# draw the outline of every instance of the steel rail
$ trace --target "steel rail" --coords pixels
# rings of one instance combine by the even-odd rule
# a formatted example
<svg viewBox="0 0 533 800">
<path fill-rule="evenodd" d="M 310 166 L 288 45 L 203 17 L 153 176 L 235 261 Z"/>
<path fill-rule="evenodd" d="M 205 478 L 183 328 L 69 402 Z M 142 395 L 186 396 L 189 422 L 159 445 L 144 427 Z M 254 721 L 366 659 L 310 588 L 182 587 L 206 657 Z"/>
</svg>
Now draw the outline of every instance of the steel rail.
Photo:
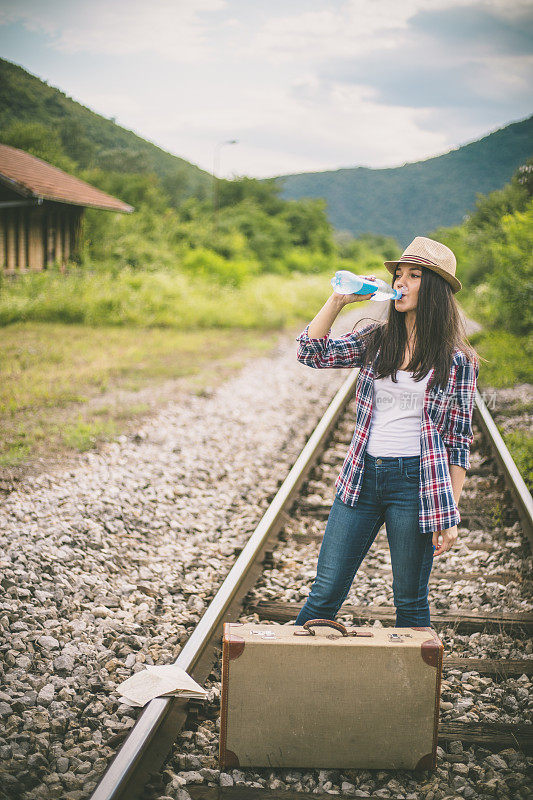
<svg viewBox="0 0 533 800">
<path fill-rule="evenodd" d="M 533 550 L 533 499 L 490 413 L 478 389 L 476 389 L 475 404 L 479 424 L 491 448 L 493 454 L 503 474 L 506 484 L 514 498 L 524 531 L 529 540 L 531 549 Z"/>
<path fill-rule="evenodd" d="M 214 644 L 219 644 L 224 622 L 237 620 L 240 602 L 259 576 L 265 552 L 271 548 L 273 540 L 284 524 L 284 514 L 291 508 L 300 487 L 326 445 L 329 436 L 352 396 L 359 369 L 354 369 L 345 379 L 272 501 L 175 662 L 202 684 L 207 678 L 215 658 Z M 188 701 L 169 698 L 157 698 L 148 703 L 92 794 L 91 800 L 133 800 L 138 796 L 148 779 L 162 764 L 186 719 Z"/>
</svg>

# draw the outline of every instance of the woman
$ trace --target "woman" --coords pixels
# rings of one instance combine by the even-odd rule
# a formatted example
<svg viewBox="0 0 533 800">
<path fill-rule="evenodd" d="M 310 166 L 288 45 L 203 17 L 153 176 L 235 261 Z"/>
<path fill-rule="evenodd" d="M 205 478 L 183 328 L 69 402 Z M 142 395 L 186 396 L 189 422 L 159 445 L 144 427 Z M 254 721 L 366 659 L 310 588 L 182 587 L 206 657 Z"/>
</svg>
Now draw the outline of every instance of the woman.
<svg viewBox="0 0 533 800">
<path fill-rule="evenodd" d="M 472 416 L 478 371 L 478 356 L 467 341 L 454 295 L 462 286 L 455 276 L 456 258 L 447 246 L 425 237 L 416 237 L 398 260 L 384 262 L 394 277 L 391 285 L 402 290 L 401 298 L 390 303 L 388 317 L 384 323 L 374 322 L 337 339 L 330 339 L 331 325 L 345 304 L 369 299 L 370 295 L 332 295 L 299 337 L 298 361 L 315 368 L 360 367 L 355 393 L 356 409 L 355 429 L 349 450 L 335 485 L 336 491 L 320 550 L 316 577 L 306 602 L 295 620 L 296 626 L 315 618 L 333 619 L 346 598 L 355 575 L 383 523 L 385 522 L 392 563 L 396 627 L 429 626 L 428 582 L 434 558 L 449 550 L 457 539 L 458 504 L 466 472 L 470 465 L 469 452 L 472 437 Z"/>
</svg>

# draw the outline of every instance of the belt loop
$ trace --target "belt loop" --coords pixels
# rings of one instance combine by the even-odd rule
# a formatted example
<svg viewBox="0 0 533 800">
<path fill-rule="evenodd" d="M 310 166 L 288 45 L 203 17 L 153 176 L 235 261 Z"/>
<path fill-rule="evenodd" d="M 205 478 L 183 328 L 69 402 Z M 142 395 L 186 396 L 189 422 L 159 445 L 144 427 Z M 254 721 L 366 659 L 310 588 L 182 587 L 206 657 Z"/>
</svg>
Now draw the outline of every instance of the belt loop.
<svg viewBox="0 0 533 800">
<path fill-rule="evenodd" d="M 399 471 L 402 475 L 403 473 L 403 457 L 399 457 Z"/>
</svg>

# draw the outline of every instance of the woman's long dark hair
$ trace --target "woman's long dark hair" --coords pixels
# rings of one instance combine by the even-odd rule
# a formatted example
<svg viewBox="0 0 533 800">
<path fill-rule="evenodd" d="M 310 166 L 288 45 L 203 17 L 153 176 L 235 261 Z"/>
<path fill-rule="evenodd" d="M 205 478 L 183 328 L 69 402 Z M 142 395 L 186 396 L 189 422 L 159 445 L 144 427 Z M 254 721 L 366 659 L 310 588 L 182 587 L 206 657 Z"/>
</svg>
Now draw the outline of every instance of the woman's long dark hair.
<svg viewBox="0 0 533 800">
<path fill-rule="evenodd" d="M 414 331 L 414 347 L 411 360 L 405 369 L 413 372 L 413 380 L 421 380 L 431 368 L 436 367 L 428 388 L 438 385 L 443 388 L 447 385 L 455 346 L 463 351 L 470 362 L 479 363 L 479 356 L 467 339 L 462 317 L 450 284 L 434 271 L 422 267 Z M 381 348 L 378 360 L 374 365 L 376 379 L 392 376 L 392 382 L 397 382 L 396 372 L 403 362 L 407 341 L 407 332 L 404 313 L 397 310 L 393 301 L 390 301 L 387 321 L 381 322 L 365 336 L 365 351 L 363 365 L 375 362 L 377 350 Z M 392 287 L 398 276 L 394 275 Z"/>
</svg>

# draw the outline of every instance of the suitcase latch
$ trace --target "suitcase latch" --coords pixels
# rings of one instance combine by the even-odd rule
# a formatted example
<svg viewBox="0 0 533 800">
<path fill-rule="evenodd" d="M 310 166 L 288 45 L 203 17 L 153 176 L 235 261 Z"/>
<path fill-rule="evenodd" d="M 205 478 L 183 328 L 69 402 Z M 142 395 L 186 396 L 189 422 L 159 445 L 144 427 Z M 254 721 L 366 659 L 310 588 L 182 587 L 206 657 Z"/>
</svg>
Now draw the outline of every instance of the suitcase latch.
<svg viewBox="0 0 533 800">
<path fill-rule="evenodd" d="M 401 635 L 393 633 L 392 633 L 388 635 L 389 639 L 390 640 L 394 642 L 400 643 L 404 641 L 404 639 Z"/>
</svg>

